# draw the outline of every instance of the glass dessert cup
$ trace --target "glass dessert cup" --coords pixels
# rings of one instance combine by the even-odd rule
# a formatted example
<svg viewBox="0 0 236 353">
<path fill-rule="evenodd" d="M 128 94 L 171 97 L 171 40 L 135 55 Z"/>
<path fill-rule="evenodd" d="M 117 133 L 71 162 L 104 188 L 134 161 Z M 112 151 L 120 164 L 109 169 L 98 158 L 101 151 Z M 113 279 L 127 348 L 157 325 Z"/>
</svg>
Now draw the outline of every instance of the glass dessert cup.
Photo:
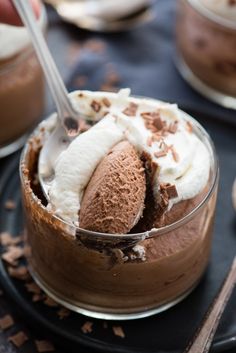
<svg viewBox="0 0 236 353">
<path fill-rule="evenodd" d="M 27 241 L 31 249 L 31 253 L 28 259 L 31 273 L 38 285 L 52 298 L 66 307 L 79 313 L 96 318 L 107 319 L 132 319 L 144 317 L 163 311 L 179 302 L 184 298 L 195 288 L 204 272 L 208 263 L 211 248 L 212 232 L 218 182 L 218 164 L 212 142 L 206 131 L 192 118 L 183 112 L 185 119 L 191 122 L 194 132 L 206 146 L 211 156 L 211 170 L 209 182 L 203 193 L 197 198 L 191 211 L 176 222 L 160 228 L 136 234 L 112 234 L 98 233 L 85 230 L 68 223 L 57 217 L 46 208 L 46 202 L 36 181 L 38 153 L 45 139 L 45 123 L 40 124 L 31 137 L 26 145 L 22 155 L 20 167 L 23 203 L 25 213 Z"/>
<path fill-rule="evenodd" d="M 212 12 L 201 4 L 199 0 L 180 0 L 177 6 L 177 22 L 176 31 L 177 51 L 176 64 L 179 71 L 185 80 L 194 88 L 203 95 L 215 102 L 225 107 L 236 109 L 236 49 L 235 45 L 236 29 L 235 21 L 224 18 L 217 14 Z"/>
<path fill-rule="evenodd" d="M 1 108 L 0 127 L 0 158 L 8 155 L 14 152 L 23 146 L 30 132 L 34 128 L 44 112 L 44 78 L 42 70 L 32 46 L 29 43 L 11 57 L 1 60 L 0 58 L 0 104 Z M 40 24 L 45 31 L 46 28 L 46 11 L 42 5 Z"/>
</svg>

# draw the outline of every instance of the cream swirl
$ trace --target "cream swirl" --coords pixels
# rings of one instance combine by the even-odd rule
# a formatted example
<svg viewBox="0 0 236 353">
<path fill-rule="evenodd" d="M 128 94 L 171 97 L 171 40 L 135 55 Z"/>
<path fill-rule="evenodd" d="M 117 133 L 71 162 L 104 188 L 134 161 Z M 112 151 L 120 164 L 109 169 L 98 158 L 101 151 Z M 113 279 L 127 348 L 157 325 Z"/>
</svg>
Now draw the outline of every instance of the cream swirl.
<svg viewBox="0 0 236 353">
<path fill-rule="evenodd" d="M 192 198 L 202 191 L 208 181 L 211 161 L 209 152 L 203 143 L 192 130 L 192 125 L 184 113 L 176 105 L 149 99 L 129 97 L 129 90 L 121 90 L 118 94 L 103 92 L 80 91 L 70 94 L 73 104 L 79 107 L 80 111 L 95 120 L 100 118 L 106 113 L 105 117 L 91 128 L 77 137 L 59 157 L 55 164 L 55 176 L 49 194 L 52 206 L 56 214 L 66 220 L 77 224 L 80 205 L 84 190 L 98 164 L 107 154 L 112 147 L 120 141 L 126 139 L 135 147 L 140 154 L 146 152 L 157 166 L 152 185 L 155 194 L 158 198 L 161 184 L 168 183 L 175 185 L 178 196 L 172 199 L 170 205 L 180 201 Z M 156 129 L 148 123 L 155 116 Z"/>
</svg>

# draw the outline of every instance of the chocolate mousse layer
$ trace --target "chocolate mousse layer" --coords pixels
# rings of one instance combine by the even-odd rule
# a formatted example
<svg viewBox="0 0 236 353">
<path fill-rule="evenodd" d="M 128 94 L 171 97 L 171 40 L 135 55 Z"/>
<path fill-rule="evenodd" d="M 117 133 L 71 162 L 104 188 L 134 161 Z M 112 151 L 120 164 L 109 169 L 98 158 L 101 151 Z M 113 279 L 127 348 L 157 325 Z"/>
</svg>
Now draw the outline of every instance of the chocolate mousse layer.
<svg viewBox="0 0 236 353">
<path fill-rule="evenodd" d="M 0 132 L 0 147 L 12 142 L 30 130 L 37 122 L 43 114 L 44 104 L 44 83 L 43 74 L 41 68 L 32 48 L 25 48 L 25 51 L 6 60 L 0 60 L 0 105 L 1 109 L 0 122 L 1 127 Z"/>
<path fill-rule="evenodd" d="M 190 4 L 190 1 L 180 0 L 178 5 L 177 20 L 177 45 L 180 55 L 195 76 L 212 88 L 218 91 L 236 97 L 236 46 L 235 42 L 236 32 L 236 28 L 234 23 L 234 28 L 227 27 L 208 18 L 207 14 L 203 15 Z M 229 12 L 231 8 L 236 6 L 236 4 L 228 2 Z"/>
</svg>

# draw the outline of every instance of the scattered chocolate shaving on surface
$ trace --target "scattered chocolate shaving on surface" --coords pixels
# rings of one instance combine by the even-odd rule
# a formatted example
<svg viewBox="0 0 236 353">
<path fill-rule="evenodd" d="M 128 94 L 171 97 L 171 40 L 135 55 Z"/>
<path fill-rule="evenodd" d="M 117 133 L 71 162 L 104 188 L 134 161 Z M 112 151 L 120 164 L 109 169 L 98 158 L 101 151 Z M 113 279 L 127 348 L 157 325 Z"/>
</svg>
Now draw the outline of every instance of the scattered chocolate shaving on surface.
<svg viewBox="0 0 236 353">
<path fill-rule="evenodd" d="M 159 158 L 163 157 L 167 155 L 167 152 L 163 150 L 164 151 L 154 152 L 154 156 L 157 158 Z"/>
<path fill-rule="evenodd" d="M 32 302 L 36 302 L 43 301 L 43 300 L 45 297 L 43 293 L 38 293 L 40 294 L 35 293 L 37 294 L 33 294 L 32 298 Z"/>
<path fill-rule="evenodd" d="M 170 148 L 173 158 L 176 163 L 179 162 L 179 156 L 174 147 L 172 146 L 170 146 Z"/>
<path fill-rule="evenodd" d="M 6 201 L 4 205 L 5 209 L 11 211 L 9 210 L 14 210 L 16 208 L 16 204 L 14 200 L 9 199 L 9 200 Z"/>
<path fill-rule="evenodd" d="M 28 292 L 34 293 L 35 294 L 39 294 L 41 293 L 41 289 L 40 288 L 35 282 L 30 282 L 32 283 L 26 283 L 25 286 Z"/>
<path fill-rule="evenodd" d="M 79 98 L 83 98 L 84 96 L 84 94 L 83 93 L 79 93 L 78 96 Z"/>
<path fill-rule="evenodd" d="M 1 234 L 0 232 L 0 240 L 2 245 L 4 246 L 15 245 L 21 242 L 22 240 L 23 242 L 23 236 L 21 236 L 13 237 L 10 233 L 6 232 L 2 232 Z"/>
<path fill-rule="evenodd" d="M 168 131 L 169 132 L 173 134 L 175 134 L 177 132 L 178 126 L 178 121 L 176 121 L 174 122 L 169 124 Z"/>
<path fill-rule="evenodd" d="M 70 311 L 66 308 L 63 307 L 61 308 L 57 311 L 57 316 L 58 314 L 59 319 L 63 319 L 69 316 L 70 315 Z"/>
<path fill-rule="evenodd" d="M 35 344 L 38 352 L 42 353 L 43 352 L 51 352 L 55 350 L 55 348 L 53 344 L 49 341 L 45 340 L 35 340 Z"/>
<path fill-rule="evenodd" d="M 153 120 L 153 124 L 154 126 L 157 130 L 162 130 L 164 127 L 165 125 L 163 120 L 162 122 L 162 120 L 159 115 L 157 118 L 156 116 Z"/>
<path fill-rule="evenodd" d="M 193 127 L 190 121 L 187 121 L 186 124 L 186 128 L 189 133 L 192 133 L 193 131 Z"/>
<path fill-rule="evenodd" d="M 107 98 L 106 97 L 102 99 L 102 103 L 107 107 L 110 107 L 111 106 L 111 102 L 107 99 L 109 98 Z"/>
<path fill-rule="evenodd" d="M 44 304 L 50 307 L 58 307 L 59 305 L 58 303 L 53 300 L 53 299 L 48 296 L 47 295 L 45 301 L 44 299 Z"/>
<path fill-rule="evenodd" d="M 9 264 L 13 266 L 15 266 L 19 263 L 16 261 L 24 255 L 23 250 L 22 248 L 14 246 L 9 246 L 5 253 L 3 253 L 1 257 L 5 261 Z"/>
<path fill-rule="evenodd" d="M 99 112 L 101 108 L 101 104 L 98 102 L 94 100 L 93 100 L 90 105 L 92 109 L 96 112 Z"/>
<path fill-rule="evenodd" d="M 169 200 L 170 199 L 178 197 L 178 195 L 177 190 L 175 185 L 167 185 L 166 187 L 166 191 L 168 195 Z"/>
<path fill-rule="evenodd" d="M 119 336 L 117 337 L 125 338 L 125 334 L 122 327 L 120 326 L 112 326 L 112 328 L 114 335 Z"/>
<path fill-rule="evenodd" d="M 128 107 L 127 108 L 123 110 L 123 114 L 127 115 L 128 116 L 135 116 L 138 108 L 138 105 L 136 103 L 130 102 Z"/>
<path fill-rule="evenodd" d="M 11 315 L 8 314 L 4 316 L 5 317 L 0 318 L 0 328 L 3 330 L 5 330 L 13 326 L 14 325 L 14 321 Z"/>
<path fill-rule="evenodd" d="M 29 339 L 27 335 L 22 331 L 21 331 L 16 334 L 9 337 L 8 340 L 14 344 L 15 346 L 19 348 L 20 347 Z"/>
<path fill-rule="evenodd" d="M 14 268 L 16 267 L 8 267 L 8 272 L 11 277 L 21 280 L 25 280 L 23 281 L 30 279 L 30 275 L 26 266 L 22 265 L 21 266 Z"/>
<path fill-rule="evenodd" d="M 81 329 L 84 334 L 91 333 L 93 329 L 92 330 L 93 322 L 89 321 L 87 321 L 82 325 Z"/>
</svg>

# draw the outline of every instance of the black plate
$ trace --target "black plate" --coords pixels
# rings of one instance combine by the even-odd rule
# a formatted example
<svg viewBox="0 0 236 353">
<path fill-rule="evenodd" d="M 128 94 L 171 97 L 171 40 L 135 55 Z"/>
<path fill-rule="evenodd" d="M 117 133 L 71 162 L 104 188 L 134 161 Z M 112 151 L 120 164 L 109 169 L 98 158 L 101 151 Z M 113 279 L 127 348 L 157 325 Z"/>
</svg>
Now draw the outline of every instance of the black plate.
<svg viewBox="0 0 236 353">
<path fill-rule="evenodd" d="M 219 157 L 221 171 L 220 186 L 212 254 L 207 272 L 196 290 L 181 303 L 161 314 L 148 318 L 133 321 L 109 322 L 107 328 L 103 328 L 103 321 L 93 319 L 93 333 L 84 335 L 80 328 L 87 319 L 81 315 L 73 313 L 67 318 L 59 320 L 56 314 L 56 309 L 48 307 L 41 303 L 32 303 L 31 297 L 20 281 L 12 279 L 7 273 L 5 265 L 0 260 L 0 282 L 9 295 L 23 312 L 25 317 L 32 321 L 36 326 L 46 330 L 56 341 L 60 340 L 66 347 L 70 346 L 70 352 L 74 348 L 79 352 L 79 347 L 86 347 L 87 352 L 94 349 L 106 352 L 114 352 L 177 353 L 182 351 L 198 326 L 204 314 L 220 286 L 234 256 L 236 248 L 236 233 L 235 216 L 231 202 L 231 188 L 236 172 L 236 128 L 231 125 L 214 121 L 213 117 L 194 114 L 210 133 L 215 143 Z M 20 191 L 20 183 L 18 173 L 19 154 L 17 154 L 0 164 L 1 168 L 0 187 L 0 231 L 8 231 L 17 235 L 23 228 L 23 222 Z M 233 295 L 225 311 L 213 343 L 212 352 L 221 352 L 226 349 L 236 347 L 236 318 L 235 314 L 236 302 L 236 295 Z M 8 198 L 16 200 L 17 208 L 13 211 L 6 211 L 3 204 Z M 123 339 L 114 335 L 112 331 L 112 325 L 121 325 L 126 335 Z"/>
</svg>

